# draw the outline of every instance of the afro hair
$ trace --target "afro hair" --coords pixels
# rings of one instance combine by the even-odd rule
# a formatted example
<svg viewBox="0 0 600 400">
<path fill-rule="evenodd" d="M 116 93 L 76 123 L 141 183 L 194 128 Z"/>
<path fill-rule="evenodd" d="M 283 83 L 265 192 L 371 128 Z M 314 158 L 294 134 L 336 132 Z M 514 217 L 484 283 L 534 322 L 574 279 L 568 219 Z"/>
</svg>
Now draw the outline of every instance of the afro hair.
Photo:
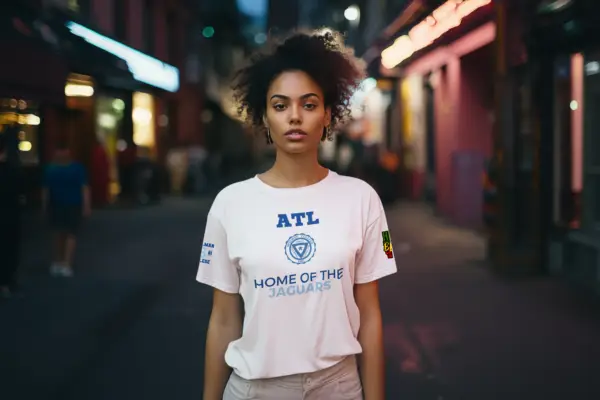
<svg viewBox="0 0 600 400">
<path fill-rule="evenodd" d="M 267 105 L 267 94 L 271 84 L 281 73 L 294 70 L 303 71 L 317 83 L 323 92 L 325 106 L 331 108 L 331 128 L 341 125 L 350 115 L 350 100 L 364 77 L 364 64 L 354 56 L 353 51 L 344 46 L 342 34 L 326 29 L 308 32 L 298 31 L 279 41 L 274 40 L 265 46 L 264 50 L 251 56 L 247 65 L 236 72 L 233 79 L 233 96 L 239 116 L 245 123 L 258 130 L 265 132 L 263 120 Z M 332 137 L 325 134 L 323 139 Z"/>
</svg>

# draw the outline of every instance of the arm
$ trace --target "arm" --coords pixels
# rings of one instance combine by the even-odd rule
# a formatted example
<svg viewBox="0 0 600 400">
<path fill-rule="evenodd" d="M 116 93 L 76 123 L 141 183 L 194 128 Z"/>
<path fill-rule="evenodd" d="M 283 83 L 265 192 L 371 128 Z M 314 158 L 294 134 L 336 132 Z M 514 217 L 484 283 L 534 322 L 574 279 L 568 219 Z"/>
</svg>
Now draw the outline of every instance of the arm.
<svg viewBox="0 0 600 400">
<path fill-rule="evenodd" d="M 242 331 L 242 319 L 240 303 L 240 298 L 238 294 L 231 294 L 215 289 L 213 297 L 213 305 L 208 327 L 205 357 L 204 391 L 203 396 L 203 400 L 222 400 L 224 390 L 231 371 L 225 362 L 224 356 L 228 345 L 233 341 L 241 337 Z"/>
<path fill-rule="evenodd" d="M 91 213 L 91 193 L 85 168 L 81 164 L 77 164 L 79 169 L 82 194 L 83 203 L 82 206 L 82 214 L 85 216 L 89 216 Z"/>
<path fill-rule="evenodd" d="M 360 312 L 360 329 L 358 335 L 358 339 L 363 351 L 358 357 L 359 370 L 362 383 L 365 400 L 385 400 L 385 368 L 382 319 L 379 300 L 379 294 L 377 281 L 364 284 L 356 284 L 354 288 L 355 299 Z"/>
<path fill-rule="evenodd" d="M 358 340 L 362 348 L 362 353 L 358 358 L 358 362 L 365 400 L 385 400 L 385 364 L 383 344 L 383 332 L 382 319 L 379 298 L 378 280 L 397 271 L 396 263 L 393 254 L 391 237 L 388 230 L 388 226 L 382 204 L 376 192 L 370 188 L 370 195 L 369 223 L 365 231 L 362 249 L 357 260 L 354 290 L 354 296 L 360 315 L 360 326 L 358 334 Z"/>
</svg>

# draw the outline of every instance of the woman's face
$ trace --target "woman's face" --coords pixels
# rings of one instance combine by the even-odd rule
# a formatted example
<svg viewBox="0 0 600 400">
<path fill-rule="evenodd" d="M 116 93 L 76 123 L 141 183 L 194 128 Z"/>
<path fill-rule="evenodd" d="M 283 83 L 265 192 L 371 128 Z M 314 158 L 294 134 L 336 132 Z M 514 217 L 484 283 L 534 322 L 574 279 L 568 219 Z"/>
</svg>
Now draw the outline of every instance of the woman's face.
<svg viewBox="0 0 600 400">
<path fill-rule="evenodd" d="M 267 94 L 267 105 L 265 119 L 266 126 L 270 131 L 271 137 L 277 148 L 288 153 L 296 154 L 317 150 L 323 134 L 324 127 L 330 124 L 330 110 L 325 108 L 324 98 L 321 88 L 311 79 L 309 75 L 301 71 L 289 71 L 281 74 L 273 81 Z"/>
</svg>

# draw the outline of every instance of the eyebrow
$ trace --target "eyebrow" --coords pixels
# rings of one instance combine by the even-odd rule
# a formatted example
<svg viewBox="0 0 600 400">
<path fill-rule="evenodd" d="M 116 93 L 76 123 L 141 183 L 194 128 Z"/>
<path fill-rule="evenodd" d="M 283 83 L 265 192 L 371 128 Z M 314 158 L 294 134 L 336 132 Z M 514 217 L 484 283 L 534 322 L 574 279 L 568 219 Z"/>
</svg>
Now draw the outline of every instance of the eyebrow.
<svg viewBox="0 0 600 400">
<path fill-rule="evenodd" d="M 304 100 L 304 99 L 315 96 L 313 97 L 321 98 L 315 93 L 308 93 L 301 96 L 300 95 L 300 99 Z M 271 96 L 270 100 L 274 99 L 275 98 L 280 98 L 286 100 L 287 100 L 291 99 L 287 96 L 279 94 L 274 94 L 276 95 Z"/>
</svg>

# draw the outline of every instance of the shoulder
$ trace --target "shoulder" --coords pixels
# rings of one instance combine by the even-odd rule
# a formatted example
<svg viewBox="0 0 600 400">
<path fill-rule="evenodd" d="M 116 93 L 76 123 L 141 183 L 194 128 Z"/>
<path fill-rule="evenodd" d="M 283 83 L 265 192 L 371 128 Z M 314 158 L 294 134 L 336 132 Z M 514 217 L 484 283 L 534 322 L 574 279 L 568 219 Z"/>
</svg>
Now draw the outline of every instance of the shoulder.
<svg viewBox="0 0 600 400">
<path fill-rule="evenodd" d="M 383 212 L 383 206 L 379 195 L 375 189 L 368 183 L 360 179 L 352 177 L 336 174 L 335 178 L 331 184 L 334 185 L 335 193 L 341 199 L 351 200 L 358 203 L 357 205 L 360 209 L 364 220 L 370 223 L 381 216 Z"/>
<path fill-rule="evenodd" d="M 345 193 L 347 192 L 351 192 L 355 195 L 359 195 L 363 198 L 379 198 L 378 194 L 372 186 L 368 183 L 363 180 L 353 177 L 342 175 L 336 173 L 333 180 L 333 185 L 335 185 L 337 190 L 338 188 Z"/>
<path fill-rule="evenodd" d="M 234 183 L 227 186 L 218 193 L 213 201 L 210 212 L 209 213 L 219 218 L 223 217 L 227 209 L 231 207 L 235 203 L 247 198 L 254 190 L 254 177 L 246 180 Z"/>
<path fill-rule="evenodd" d="M 250 193 L 250 192 L 254 191 L 254 177 L 246 180 L 234 183 L 227 186 L 218 193 L 215 199 L 215 202 L 226 202 L 230 201 L 234 199 L 239 199 L 238 196 Z"/>
</svg>

